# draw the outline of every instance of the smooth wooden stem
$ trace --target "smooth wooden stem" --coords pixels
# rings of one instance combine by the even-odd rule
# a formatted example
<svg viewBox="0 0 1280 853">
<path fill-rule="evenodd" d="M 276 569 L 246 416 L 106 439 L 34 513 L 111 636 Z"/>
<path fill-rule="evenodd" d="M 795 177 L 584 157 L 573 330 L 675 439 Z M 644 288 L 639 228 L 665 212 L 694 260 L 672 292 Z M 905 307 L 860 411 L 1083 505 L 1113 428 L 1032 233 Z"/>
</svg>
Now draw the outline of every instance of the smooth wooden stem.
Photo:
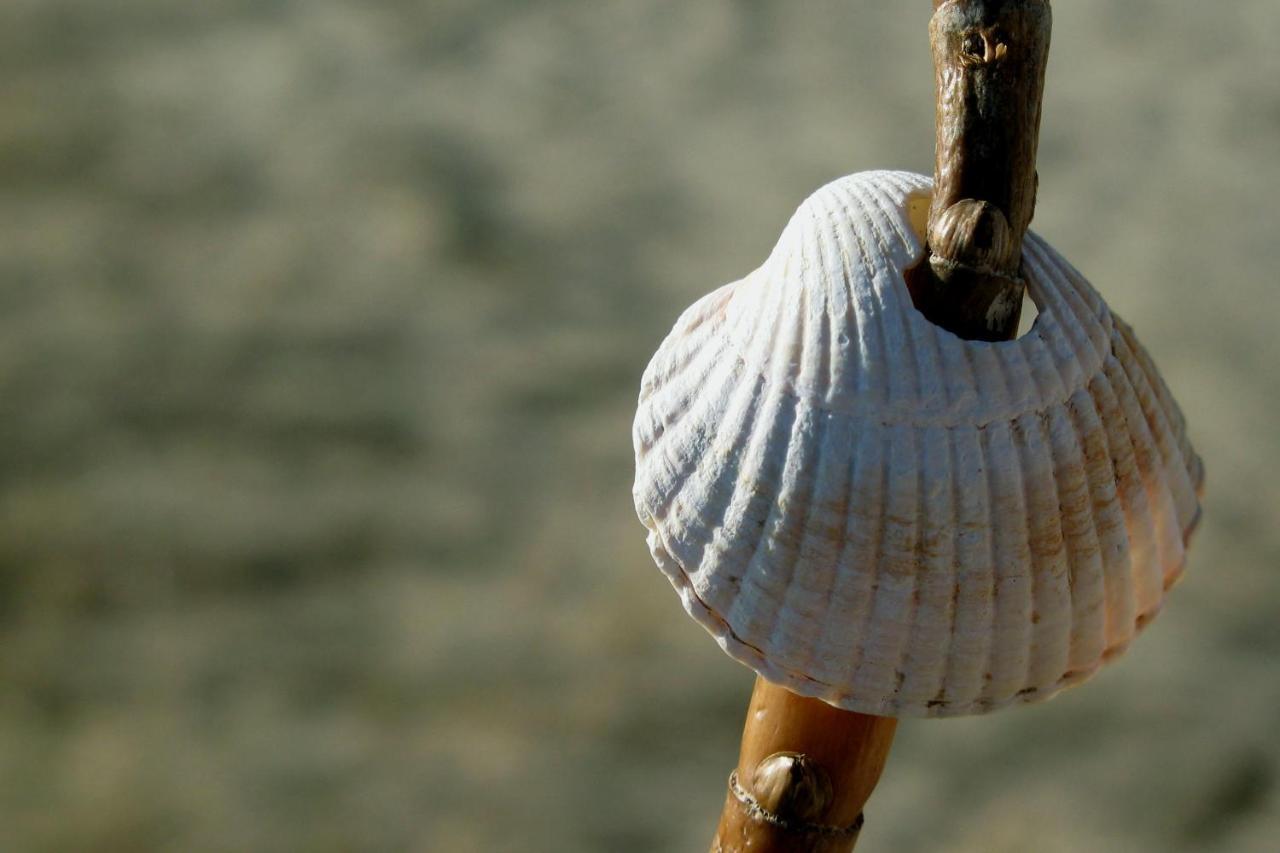
<svg viewBox="0 0 1280 853">
<path fill-rule="evenodd" d="M 933 321 L 965 339 L 1000 341 L 1015 336 L 1025 286 L 1021 267 L 1022 243 L 1036 206 L 1035 162 L 1051 24 L 1049 0 L 935 0 L 930 29 L 936 76 L 937 138 L 934 193 L 929 217 L 927 260 L 908 273 L 907 283 L 917 307 Z M 862 810 L 882 774 L 898 721 L 841 710 L 815 699 L 801 697 L 757 677 L 744 731 L 741 750 L 712 847 L 713 853 L 801 853 L 849 853 L 856 843 Z"/>
<path fill-rule="evenodd" d="M 861 823 L 861 812 L 881 776 L 896 730 L 898 720 L 842 710 L 815 699 L 799 696 L 757 677 L 746 720 L 738 765 L 733 775 L 712 850 L 720 853 L 802 851 L 845 853 L 853 849 Z"/>
</svg>

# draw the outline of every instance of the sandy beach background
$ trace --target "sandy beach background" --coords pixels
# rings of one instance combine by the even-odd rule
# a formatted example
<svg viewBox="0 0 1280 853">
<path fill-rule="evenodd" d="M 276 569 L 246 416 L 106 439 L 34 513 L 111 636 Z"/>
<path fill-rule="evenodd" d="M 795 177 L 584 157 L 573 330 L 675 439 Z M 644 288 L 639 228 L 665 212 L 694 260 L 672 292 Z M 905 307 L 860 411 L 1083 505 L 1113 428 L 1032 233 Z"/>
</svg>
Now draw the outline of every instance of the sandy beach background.
<svg viewBox="0 0 1280 853">
<path fill-rule="evenodd" d="M 926 32 L 930 3 L 406 0 L 9 0 L 0 7 L 0 851 L 32 851 L 672 851 L 705 849 L 718 813 L 752 679 L 689 620 L 649 558 L 631 504 L 631 422 L 641 369 L 682 308 L 762 261 L 797 203 L 823 183 L 854 170 L 932 167 L 932 82 Z M 1205 517 L 1186 580 L 1131 653 L 1087 685 L 1048 704 L 977 719 L 904 723 L 859 851 L 1275 851 L 1280 837 L 1280 439 L 1280 228 L 1280 7 L 1270 0 L 1226 3 L 1078 0 L 1058 4 L 1042 135 L 1037 229 L 1083 270 L 1144 339 L 1182 403 L 1209 474 Z"/>
</svg>

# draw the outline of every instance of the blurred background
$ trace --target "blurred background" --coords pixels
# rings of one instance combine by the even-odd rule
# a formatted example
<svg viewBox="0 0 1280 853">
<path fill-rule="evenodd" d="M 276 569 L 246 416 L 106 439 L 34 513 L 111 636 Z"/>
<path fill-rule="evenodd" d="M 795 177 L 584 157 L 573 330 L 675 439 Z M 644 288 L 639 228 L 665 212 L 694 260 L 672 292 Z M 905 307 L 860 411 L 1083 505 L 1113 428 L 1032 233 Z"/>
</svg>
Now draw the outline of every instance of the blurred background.
<svg viewBox="0 0 1280 853">
<path fill-rule="evenodd" d="M 752 679 L 687 618 L 648 555 L 631 504 L 631 421 L 642 368 L 683 307 L 762 261 L 797 203 L 822 184 L 849 171 L 894 167 L 931 172 L 933 103 L 926 3 L 426 0 L 5 0 L 0 18 L 0 851 L 672 851 L 705 849 L 718 814 Z M 1119 664 L 1049 704 L 976 719 L 904 723 L 859 849 L 871 851 L 1274 851 L 1280 841 L 1280 476 L 1280 287 L 1280 84 L 1280 9 L 1273 1 L 1077 0 L 1058 4 L 1046 99 L 1036 228 L 1083 270 L 1142 335 L 1183 404 L 1209 472 L 1207 511 L 1188 575 L 1159 621 Z"/>
</svg>

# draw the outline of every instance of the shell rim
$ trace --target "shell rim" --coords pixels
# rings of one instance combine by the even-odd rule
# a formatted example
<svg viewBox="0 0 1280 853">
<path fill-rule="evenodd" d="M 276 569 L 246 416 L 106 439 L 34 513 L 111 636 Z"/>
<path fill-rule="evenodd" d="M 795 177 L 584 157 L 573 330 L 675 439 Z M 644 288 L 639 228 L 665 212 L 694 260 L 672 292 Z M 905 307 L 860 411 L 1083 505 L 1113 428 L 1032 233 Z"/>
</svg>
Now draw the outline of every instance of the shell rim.
<svg viewBox="0 0 1280 853">
<path fill-rule="evenodd" d="M 1128 639 L 1104 648 L 1097 660 L 1085 667 L 1072 668 L 1052 684 L 1036 688 L 1028 688 L 1003 699 L 954 703 L 938 700 L 923 702 L 861 699 L 840 690 L 831 684 L 771 662 L 762 650 L 738 637 L 728 623 L 699 597 L 686 571 L 667 549 L 664 536 L 650 516 L 641 520 L 650 532 L 649 547 L 654 560 L 677 592 L 687 613 L 708 632 L 727 655 L 756 672 L 761 677 L 800 695 L 817 699 L 840 709 L 877 716 L 943 718 L 983 714 L 1011 706 L 1033 704 L 1049 700 L 1064 690 L 1086 682 L 1105 665 L 1123 654 L 1132 643 L 1161 612 L 1169 591 L 1183 579 L 1188 559 L 1188 548 L 1201 520 L 1203 509 L 1198 507 L 1183 536 L 1184 549 L 1182 559 L 1164 581 L 1161 600 L 1135 618 L 1135 629 Z M 1203 475 L 1194 483 L 1198 492 L 1203 486 Z"/>
</svg>

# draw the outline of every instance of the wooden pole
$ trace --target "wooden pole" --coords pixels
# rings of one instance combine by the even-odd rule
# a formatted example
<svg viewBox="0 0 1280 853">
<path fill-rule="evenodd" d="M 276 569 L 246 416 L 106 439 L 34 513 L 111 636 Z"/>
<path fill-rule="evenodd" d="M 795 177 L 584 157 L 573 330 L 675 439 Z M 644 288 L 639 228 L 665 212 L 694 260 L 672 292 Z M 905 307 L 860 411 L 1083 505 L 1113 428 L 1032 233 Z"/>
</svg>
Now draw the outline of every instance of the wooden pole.
<svg viewBox="0 0 1280 853">
<path fill-rule="evenodd" d="M 1049 0 L 935 0 L 930 33 L 935 68 L 937 132 L 934 193 L 930 211 L 925 262 L 907 273 L 907 283 L 917 308 L 934 322 L 969 340 L 1006 340 L 1015 336 L 1025 287 L 1021 267 L 1022 242 L 1034 212 L 1037 180 L 1035 162 L 1051 24 Z M 897 720 L 844 711 L 757 678 L 745 725 L 738 765 L 731 775 L 725 804 L 711 849 L 713 853 L 846 853 L 853 850 L 862 822 L 862 810 L 881 776 L 897 728 Z"/>
</svg>

